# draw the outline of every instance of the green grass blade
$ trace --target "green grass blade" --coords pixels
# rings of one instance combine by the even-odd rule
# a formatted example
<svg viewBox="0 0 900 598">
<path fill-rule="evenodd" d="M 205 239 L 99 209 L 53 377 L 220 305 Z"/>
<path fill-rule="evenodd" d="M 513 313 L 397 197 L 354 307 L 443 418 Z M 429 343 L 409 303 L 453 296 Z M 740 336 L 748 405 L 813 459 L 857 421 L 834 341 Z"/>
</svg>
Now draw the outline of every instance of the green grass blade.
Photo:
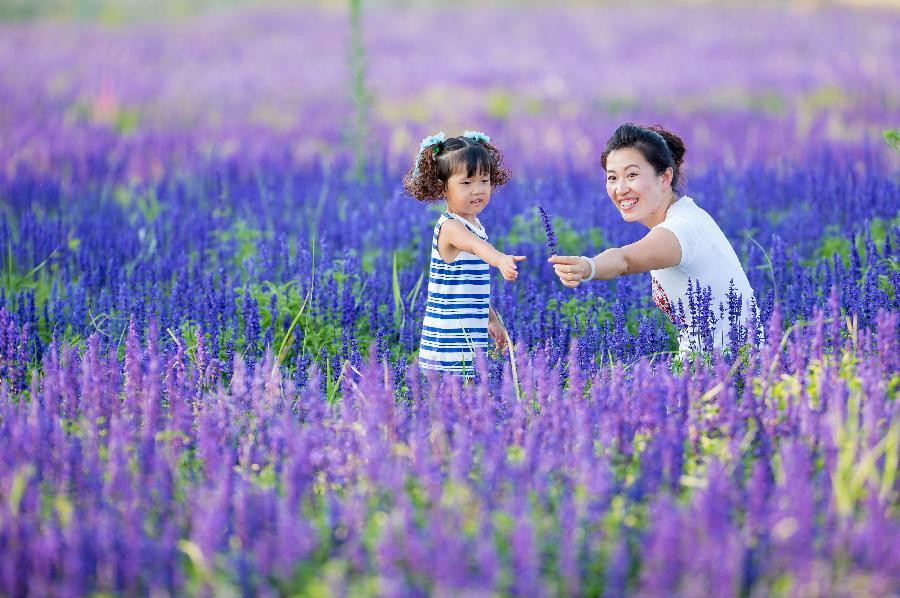
<svg viewBox="0 0 900 598">
<path fill-rule="evenodd" d="M 396 250 L 393 254 L 392 263 L 392 287 L 394 303 L 394 320 L 395 324 L 398 328 L 401 327 L 403 320 L 403 304 L 399 281 L 397 261 L 397 254 Z"/>
<path fill-rule="evenodd" d="M 273 367 L 273 374 L 275 369 L 282 364 L 288 350 L 293 343 L 293 330 L 300 319 L 311 297 L 312 287 L 311 287 L 308 292 L 291 323 L 282 341 L 276 356 L 276 361 Z"/>
</svg>

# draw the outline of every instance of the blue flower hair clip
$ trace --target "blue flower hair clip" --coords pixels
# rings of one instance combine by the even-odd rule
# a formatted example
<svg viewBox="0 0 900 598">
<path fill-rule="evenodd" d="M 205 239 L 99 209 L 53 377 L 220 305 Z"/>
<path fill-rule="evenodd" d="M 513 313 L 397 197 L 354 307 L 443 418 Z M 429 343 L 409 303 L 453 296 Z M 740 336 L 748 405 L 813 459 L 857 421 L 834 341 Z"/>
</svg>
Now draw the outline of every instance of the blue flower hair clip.
<svg viewBox="0 0 900 598">
<path fill-rule="evenodd" d="M 420 155 L 425 149 L 436 145 L 442 143 L 445 139 L 445 133 L 442 131 L 436 134 L 426 137 L 421 141 L 419 151 Z"/>
<path fill-rule="evenodd" d="M 419 175 L 419 167 L 422 155 L 425 150 L 432 147 L 435 154 L 439 150 L 438 145 L 442 143 L 445 139 L 445 133 L 442 131 L 437 134 L 425 137 L 421 142 L 416 159 L 413 174 L 413 178 Z"/>
<path fill-rule="evenodd" d="M 490 144 L 490 137 L 482 132 L 478 131 L 465 131 L 462 136 L 469 139 L 486 144 Z"/>
</svg>

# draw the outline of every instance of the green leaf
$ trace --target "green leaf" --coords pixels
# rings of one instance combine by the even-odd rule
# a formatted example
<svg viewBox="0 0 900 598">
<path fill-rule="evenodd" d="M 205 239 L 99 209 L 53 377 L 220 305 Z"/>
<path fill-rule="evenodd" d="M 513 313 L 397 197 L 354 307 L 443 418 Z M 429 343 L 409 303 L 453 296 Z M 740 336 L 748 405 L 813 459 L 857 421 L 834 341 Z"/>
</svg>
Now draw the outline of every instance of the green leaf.
<svg viewBox="0 0 900 598">
<path fill-rule="evenodd" d="M 897 152 L 900 152 L 900 129 L 888 129 L 883 132 L 883 136 L 886 143 Z"/>
</svg>

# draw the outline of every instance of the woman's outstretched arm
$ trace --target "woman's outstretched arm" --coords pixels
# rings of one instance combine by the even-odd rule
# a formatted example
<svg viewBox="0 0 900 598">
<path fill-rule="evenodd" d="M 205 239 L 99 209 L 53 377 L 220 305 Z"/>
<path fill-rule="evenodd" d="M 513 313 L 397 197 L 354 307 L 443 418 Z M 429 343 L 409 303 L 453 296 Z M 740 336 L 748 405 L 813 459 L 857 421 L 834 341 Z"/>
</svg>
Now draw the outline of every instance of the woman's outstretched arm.
<svg viewBox="0 0 900 598">
<path fill-rule="evenodd" d="M 671 231 L 663 228 L 655 228 L 637 242 L 617 248 L 608 249 L 590 259 L 594 262 L 595 270 L 594 279 L 607 280 L 626 274 L 634 274 L 676 266 L 681 262 L 681 248 L 677 239 Z M 575 288 L 591 275 L 591 266 L 587 260 L 578 256 L 552 256 L 549 261 L 554 264 L 554 270 L 562 283 L 569 288 Z"/>
</svg>

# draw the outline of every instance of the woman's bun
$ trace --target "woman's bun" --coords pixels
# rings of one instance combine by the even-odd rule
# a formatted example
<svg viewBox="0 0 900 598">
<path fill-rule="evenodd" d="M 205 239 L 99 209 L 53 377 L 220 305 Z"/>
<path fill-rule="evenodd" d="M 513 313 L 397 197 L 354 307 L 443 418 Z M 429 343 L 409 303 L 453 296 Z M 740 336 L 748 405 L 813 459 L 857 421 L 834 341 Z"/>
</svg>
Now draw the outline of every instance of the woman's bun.
<svg viewBox="0 0 900 598">
<path fill-rule="evenodd" d="M 685 144 L 680 137 L 658 125 L 647 127 L 647 128 L 656 132 L 663 137 L 671 152 L 676 165 L 679 169 L 682 164 L 684 156 L 686 152 Z"/>
</svg>

